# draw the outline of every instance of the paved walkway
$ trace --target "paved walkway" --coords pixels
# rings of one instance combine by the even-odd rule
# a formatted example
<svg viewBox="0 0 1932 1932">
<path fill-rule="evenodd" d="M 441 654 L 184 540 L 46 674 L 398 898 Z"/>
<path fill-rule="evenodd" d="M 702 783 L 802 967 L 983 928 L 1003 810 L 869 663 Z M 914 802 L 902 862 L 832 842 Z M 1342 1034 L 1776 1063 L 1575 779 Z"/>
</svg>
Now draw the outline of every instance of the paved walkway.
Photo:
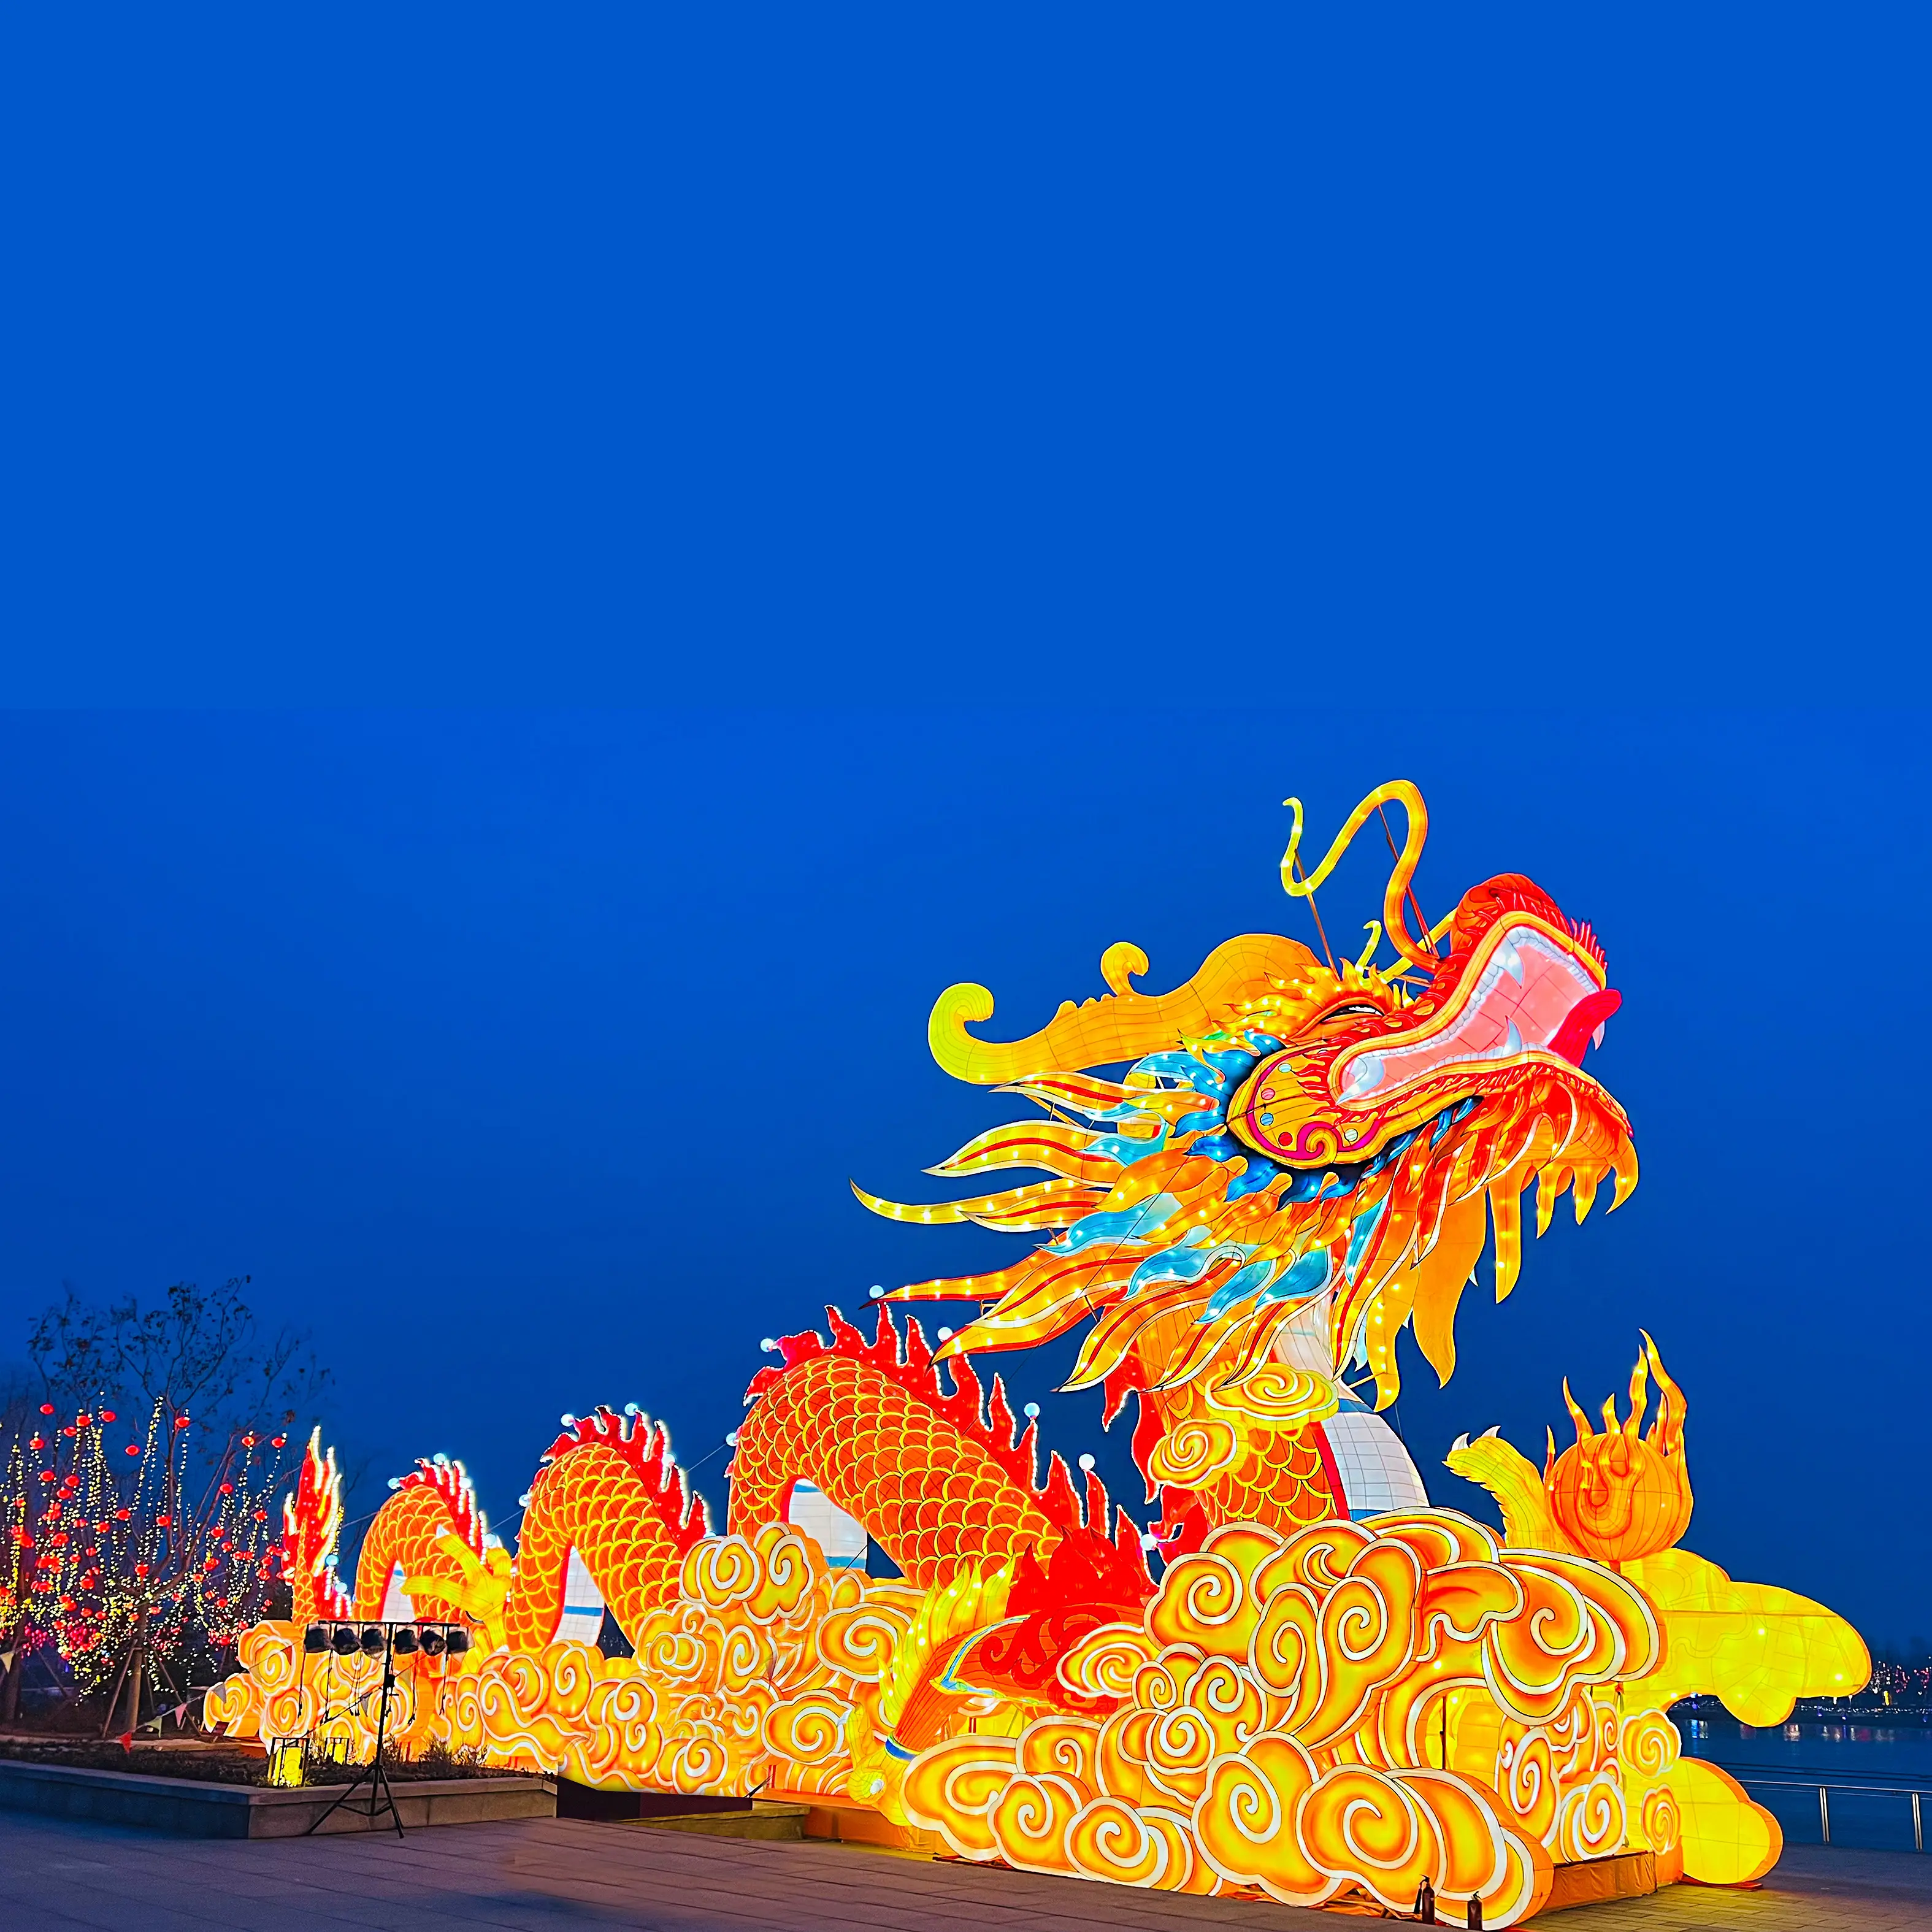
<svg viewBox="0 0 1932 1932">
<path fill-rule="evenodd" d="M 820 1844 L 762 1844 L 565 1820 L 449 1827 L 410 1835 L 226 1843 L 178 1840 L 135 1831 L 0 1813 L 0 1926 L 49 1932 L 202 1932 L 211 1926 L 261 1932 L 449 1932 L 480 1927 L 532 1932 L 618 1926 L 662 1932 L 816 1932 L 835 1927 L 924 1932 L 955 1927 L 1038 1932 L 1174 1932 L 1214 1926 L 1259 1932 L 1337 1931 L 1347 1918 L 1242 1901 L 1186 1898 Z M 1540 1922 L 1578 1932 L 1886 1932 L 1932 1928 L 1932 1856 L 1795 1848 L 1765 1889 L 1750 1893 L 1676 1886 L 1651 1899 L 1586 1908 Z"/>
</svg>

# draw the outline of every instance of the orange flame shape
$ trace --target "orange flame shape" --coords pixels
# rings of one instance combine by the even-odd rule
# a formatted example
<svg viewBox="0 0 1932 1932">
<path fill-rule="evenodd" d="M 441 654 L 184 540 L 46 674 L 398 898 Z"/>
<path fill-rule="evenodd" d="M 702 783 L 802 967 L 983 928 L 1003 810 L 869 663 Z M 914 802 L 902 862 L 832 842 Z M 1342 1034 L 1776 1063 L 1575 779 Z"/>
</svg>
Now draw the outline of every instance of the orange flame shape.
<svg viewBox="0 0 1932 1932">
<path fill-rule="evenodd" d="M 1564 1529 L 1586 1553 L 1613 1565 L 1657 1552 L 1674 1544 L 1687 1528 L 1694 1504 L 1683 1443 L 1686 1406 L 1682 1392 L 1667 1374 L 1653 1340 L 1646 1333 L 1630 1384 L 1631 1412 L 1627 1421 L 1618 1421 L 1614 1394 L 1604 1404 L 1604 1433 L 1597 1434 L 1564 1384 L 1564 1399 L 1575 1425 L 1578 1442 L 1558 1457 L 1551 1433 L 1544 1480 L 1553 1512 Z M 1646 1408 L 1648 1376 L 1654 1373 L 1659 1388 L 1658 1411 L 1648 1437 L 1640 1433 Z"/>
</svg>

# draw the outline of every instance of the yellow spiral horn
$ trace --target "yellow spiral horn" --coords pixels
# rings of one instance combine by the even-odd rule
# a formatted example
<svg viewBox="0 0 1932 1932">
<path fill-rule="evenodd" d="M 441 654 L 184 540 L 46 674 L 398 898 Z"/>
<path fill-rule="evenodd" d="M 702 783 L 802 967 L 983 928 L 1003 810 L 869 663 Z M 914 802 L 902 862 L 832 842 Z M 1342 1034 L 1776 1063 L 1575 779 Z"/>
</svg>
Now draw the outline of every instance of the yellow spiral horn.
<svg viewBox="0 0 1932 1932">
<path fill-rule="evenodd" d="M 1291 797 L 1283 802 L 1294 813 L 1291 836 L 1280 865 L 1283 888 L 1291 896 L 1310 898 L 1328 877 L 1371 814 L 1391 801 L 1403 806 L 1407 824 L 1405 840 L 1384 890 L 1384 921 L 1388 939 L 1406 961 L 1426 970 L 1433 970 L 1438 958 L 1429 949 L 1426 931 L 1419 939 L 1410 934 L 1404 904 L 1428 833 L 1427 810 L 1418 789 L 1412 782 L 1397 780 L 1381 784 L 1360 802 L 1335 838 L 1322 860 L 1312 872 L 1298 873 L 1304 814 L 1300 800 Z"/>
</svg>

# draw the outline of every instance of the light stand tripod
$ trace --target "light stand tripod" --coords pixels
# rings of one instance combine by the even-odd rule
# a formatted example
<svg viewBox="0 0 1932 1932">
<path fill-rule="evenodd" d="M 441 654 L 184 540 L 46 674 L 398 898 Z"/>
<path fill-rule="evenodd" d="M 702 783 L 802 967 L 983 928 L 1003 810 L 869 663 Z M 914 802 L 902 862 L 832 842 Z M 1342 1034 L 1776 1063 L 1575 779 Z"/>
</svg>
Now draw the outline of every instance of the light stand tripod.
<svg viewBox="0 0 1932 1932">
<path fill-rule="evenodd" d="M 312 1834 L 367 1783 L 366 1804 L 350 1808 L 366 1816 L 373 1830 L 375 1820 L 386 1809 L 400 1839 L 405 1834 L 382 1758 L 388 1703 L 394 1684 L 394 1659 L 396 1654 L 462 1653 L 469 1648 L 467 1630 L 460 1627 L 423 1627 L 412 1620 L 313 1624 L 305 1634 L 304 1649 L 310 1655 L 329 1652 L 346 1658 L 358 1652 L 370 1658 L 380 1654 L 383 1666 L 374 1756 L 327 1809 L 310 1825 L 304 1835 Z"/>
</svg>

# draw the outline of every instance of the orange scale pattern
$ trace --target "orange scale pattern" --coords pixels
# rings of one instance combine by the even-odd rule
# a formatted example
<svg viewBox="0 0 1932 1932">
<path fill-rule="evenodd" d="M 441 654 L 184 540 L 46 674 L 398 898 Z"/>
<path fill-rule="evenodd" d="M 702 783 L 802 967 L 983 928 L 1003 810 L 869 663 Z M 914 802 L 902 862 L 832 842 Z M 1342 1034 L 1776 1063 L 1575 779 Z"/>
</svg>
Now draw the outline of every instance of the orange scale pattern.
<svg viewBox="0 0 1932 1932">
<path fill-rule="evenodd" d="M 512 1649 L 540 1648 L 554 1636 L 562 1613 L 568 1552 L 574 1544 L 598 1582 L 609 1609 L 626 1633 L 640 1632 L 650 1616 L 677 1602 L 682 1546 L 662 1514 L 662 1503 L 618 1448 L 593 1440 L 574 1448 L 542 1472 L 534 1487 L 518 1553 L 516 1589 L 506 1604 L 506 1634 Z"/>
<path fill-rule="evenodd" d="M 437 1490 L 426 1484 L 406 1486 L 390 1498 L 372 1522 L 358 1564 L 353 1614 L 359 1618 L 374 1619 L 382 1615 L 390 1578 L 398 1564 L 403 1568 L 406 1592 L 412 1579 L 443 1585 L 445 1598 L 454 1598 L 461 1588 L 464 1575 L 460 1563 L 442 1548 L 439 1534 L 453 1520 L 448 1504 Z M 419 1614 L 434 1616 L 442 1612 L 443 1598 L 430 1600 L 426 1595 L 424 1602 L 416 1606 Z"/>
<path fill-rule="evenodd" d="M 1247 1453 L 1239 1463 L 1196 1492 L 1209 1521 L 1217 1523 L 1256 1522 L 1286 1533 L 1334 1516 L 1339 1507 L 1322 1457 L 1310 1430 L 1256 1434 L 1250 1438 Z"/>
<path fill-rule="evenodd" d="M 1028 1547 L 1043 1562 L 1063 1539 L 1060 1529 L 978 1442 L 874 1367 L 842 1355 L 813 1357 L 789 1369 L 761 1395 L 740 1431 L 733 1469 L 732 1528 L 740 1534 L 782 1517 L 795 1479 L 808 1478 L 840 1508 L 862 1522 L 911 1582 L 930 1589 L 949 1578 L 963 1562 L 1002 1564 Z"/>
</svg>

